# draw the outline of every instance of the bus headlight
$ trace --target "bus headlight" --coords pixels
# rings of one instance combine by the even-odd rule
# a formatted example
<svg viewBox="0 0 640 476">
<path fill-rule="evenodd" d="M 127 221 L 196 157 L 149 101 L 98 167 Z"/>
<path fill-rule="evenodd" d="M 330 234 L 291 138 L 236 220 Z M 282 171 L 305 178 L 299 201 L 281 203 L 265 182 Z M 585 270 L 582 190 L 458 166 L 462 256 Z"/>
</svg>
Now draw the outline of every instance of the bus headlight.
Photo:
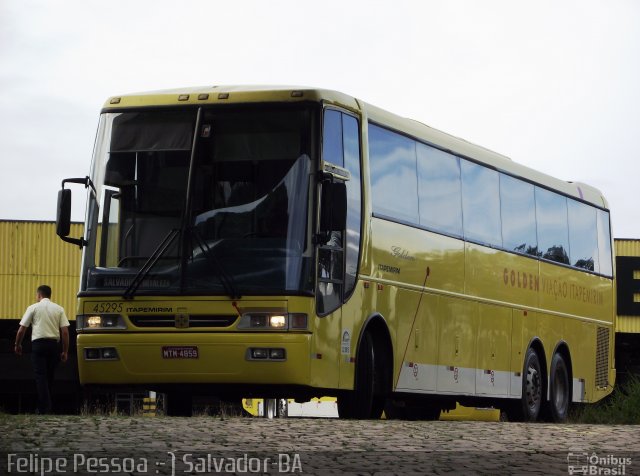
<svg viewBox="0 0 640 476">
<path fill-rule="evenodd" d="M 286 327 L 287 321 L 286 317 L 283 315 L 271 315 L 269 318 L 270 323 L 270 327 L 278 329 L 283 329 Z"/>
<path fill-rule="evenodd" d="M 249 312 L 243 314 L 237 326 L 238 329 L 275 331 L 290 330 L 307 330 L 308 324 L 308 319 L 306 314 L 296 313 L 297 314 L 285 313 Z"/>
<path fill-rule="evenodd" d="M 86 319 L 86 323 L 87 327 L 92 328 L 96 328 L 101 327 L 101 316 L 88 316 Z"/>
<path fill-rule="evenodd" d="M 77 330 L 93 330 L 116 329 L 126 329 L 126 325 L 122 316 L 114 314 L 107 314 L 105 315 L 79 315 L 76 319 L 76 326 Z"/>
</svg>

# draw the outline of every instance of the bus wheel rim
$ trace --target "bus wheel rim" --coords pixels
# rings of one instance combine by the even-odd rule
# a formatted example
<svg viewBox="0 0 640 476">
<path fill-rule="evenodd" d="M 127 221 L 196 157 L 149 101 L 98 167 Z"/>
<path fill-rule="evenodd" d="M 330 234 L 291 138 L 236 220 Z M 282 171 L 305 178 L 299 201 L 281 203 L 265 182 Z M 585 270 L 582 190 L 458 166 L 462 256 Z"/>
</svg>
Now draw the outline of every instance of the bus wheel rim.
<svg viewBox="0 0 640 476">
<path fill-rule="evenodd" d="M 539 370 L 533 365 L 529 365 L 527 370 L 526 383 L 526 398 L 528 407 L 533 410 L 539 405 L 541 395 L 540 374 Z"/>
</svg>

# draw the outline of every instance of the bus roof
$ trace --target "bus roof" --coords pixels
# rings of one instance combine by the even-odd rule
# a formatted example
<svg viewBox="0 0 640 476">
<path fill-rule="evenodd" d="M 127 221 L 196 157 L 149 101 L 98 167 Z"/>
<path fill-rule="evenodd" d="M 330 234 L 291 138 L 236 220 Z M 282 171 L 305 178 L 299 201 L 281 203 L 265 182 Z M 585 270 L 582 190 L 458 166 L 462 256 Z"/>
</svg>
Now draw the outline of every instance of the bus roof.
<svg viewBox="0 0 640 476">
<path fill-rule="evenodd" d="M 211 104 L 223 104 L 312 101 L 337 105 L 365 115 L 367 119 L 440 148 L 485 164 L 514 176 L 519 177 L 604 208 L 608 208 L 608 203 L 600 191 L 593 187 L 579 182 L 566 182 L 535 170 L 513 161 L 505 156 L 433 128 L 414 120 L 401 117 L 366 103 L 348 95 L 335 91 L 315 88 L 292 86 L 262 86 L 258 85 L 246 86 L 236 85 L 228 86 L 216 85 L 175 89 L 129 94 L 109 98 L 104 105 L 104 112 L 115 109 L 148 107 Z"/>
</svg>

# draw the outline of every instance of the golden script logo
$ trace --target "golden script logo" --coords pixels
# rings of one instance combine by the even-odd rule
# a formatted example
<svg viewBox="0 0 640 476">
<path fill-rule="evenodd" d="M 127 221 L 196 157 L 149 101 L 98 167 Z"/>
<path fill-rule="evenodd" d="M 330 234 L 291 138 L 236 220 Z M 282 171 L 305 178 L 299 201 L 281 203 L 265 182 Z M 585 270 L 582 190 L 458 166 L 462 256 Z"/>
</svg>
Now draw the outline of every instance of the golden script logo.
<svg viewBox="0 0 640 476">
<path fill-rule="evenodd" d="M 525 289 L 539 293 L 541 287 L 543 293 L 558 299 L 570 299 L 575 301 L 598 305 L 603 305 L 604 301 L 604 297 L 601 291 L 591 288 L 562 280 L 540 277 L 531 273 L 523 272 L 514 269 L 504 268 L 503 273 L 503 285 L 515 288 Z"/>
</svg>

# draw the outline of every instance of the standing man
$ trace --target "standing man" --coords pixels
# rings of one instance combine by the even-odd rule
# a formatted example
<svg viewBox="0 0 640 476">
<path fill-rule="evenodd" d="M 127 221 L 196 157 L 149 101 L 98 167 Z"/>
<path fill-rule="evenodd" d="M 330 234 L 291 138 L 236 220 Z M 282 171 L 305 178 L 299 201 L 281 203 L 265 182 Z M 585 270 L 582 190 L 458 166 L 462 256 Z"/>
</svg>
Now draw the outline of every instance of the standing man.
<svg viewBox="0 0 640 476">
<path fill-rule="evenodd" d="M 15 352 L 18 356 L 22 355 L 22 341 L 28 327 L 32 325 L 32 361 L 38 395 L 38 414 L 46 414 L 51 412 L 52 405 L 50 393 L 54 378 L 54 374 L 58 361 L 67 362 L 69 343 L 68 321 L 63 308 L 50 300 L 51 294 L 51 288 L 45 284 L 37 288 L 36 298 L 38 302 L 28 307 L 20 323 L 15 342 Z M 62 336 L 62 353 L 59 353 L 59 346 L 60 336 Z"/>
</svg>

